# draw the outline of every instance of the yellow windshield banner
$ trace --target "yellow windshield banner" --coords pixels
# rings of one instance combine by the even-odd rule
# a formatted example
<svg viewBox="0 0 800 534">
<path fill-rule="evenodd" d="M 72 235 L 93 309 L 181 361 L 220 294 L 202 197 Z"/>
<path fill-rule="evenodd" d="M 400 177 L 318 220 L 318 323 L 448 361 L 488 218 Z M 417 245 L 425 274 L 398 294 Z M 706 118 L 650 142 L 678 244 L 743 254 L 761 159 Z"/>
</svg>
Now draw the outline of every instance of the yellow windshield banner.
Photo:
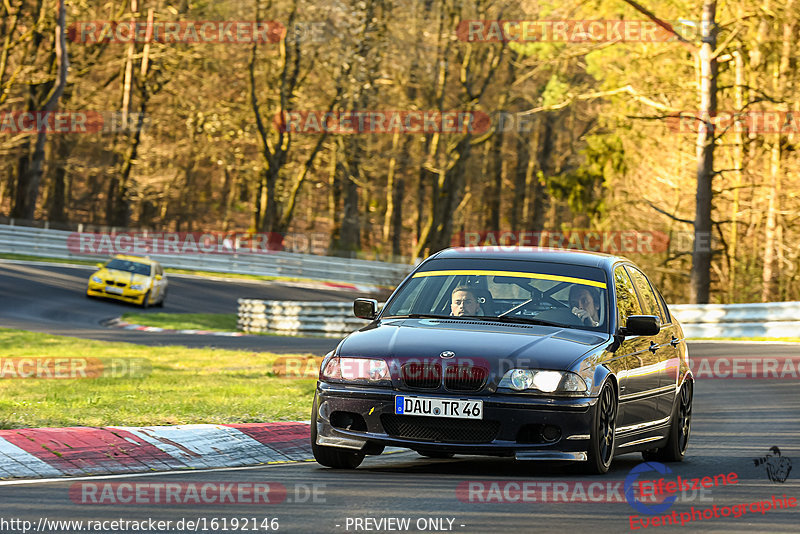
<svg viewBox="0 0 800 534">
<path fill-rule="evenodd" d="M 488 270 L 443 270 L 441 271 L 430 271 L 418 272 L 413 275 L 413 278 L 433 276 L 457 276 L 462 275 L 485 276 L 504 276 L 544 280 L 552 281 L 573 283 L 606 289 L 607 283 L 573 277 L 537 273 L 519 272 Z"/>
</svg>

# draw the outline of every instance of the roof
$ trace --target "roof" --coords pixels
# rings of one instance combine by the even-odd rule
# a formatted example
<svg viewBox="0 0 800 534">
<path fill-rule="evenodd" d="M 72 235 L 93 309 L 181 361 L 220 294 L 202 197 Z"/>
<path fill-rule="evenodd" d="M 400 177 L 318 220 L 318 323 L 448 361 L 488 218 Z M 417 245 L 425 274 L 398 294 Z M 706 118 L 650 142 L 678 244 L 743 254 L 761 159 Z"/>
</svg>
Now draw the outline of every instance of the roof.
<svg viewBox="0 0 800 534">
<path fill-rule="evenodd" d="M 602 253 L 578 250 L 572 250 L 532 247 L 490 246 L 484 247 L 462 247 L 445 249 L 434 255 L 429 259 L 452 259 L 459 258 L 482 259 L 519 260 L 561 263 L 594 267 L 609 268 L 620 261 L 631 262 L 626 258 Z"/>
</svg>

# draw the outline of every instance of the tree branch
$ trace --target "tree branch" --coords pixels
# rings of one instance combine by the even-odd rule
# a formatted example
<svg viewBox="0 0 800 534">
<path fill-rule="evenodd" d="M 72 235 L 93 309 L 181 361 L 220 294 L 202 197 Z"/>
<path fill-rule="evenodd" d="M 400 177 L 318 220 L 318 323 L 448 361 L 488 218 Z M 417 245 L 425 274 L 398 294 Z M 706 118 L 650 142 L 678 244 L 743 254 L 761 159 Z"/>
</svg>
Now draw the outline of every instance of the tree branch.
<svg viewBox="0 0 800 534">
<path fill-rule="evenodd" d="M 676 113 L 681 110 L 657 102 L 640 94 L 630 84 L 619 88 L 611 90 L 589 93 L 574 96 L 564 102 L 550 106 L 544 106 L 521 112 L 520 115 L 527 115 L 545 111 L 552 111 L 562 109 L 577 100 L 588 100 L 627 93 L 631 95 L 636 100 L 644 104 L 666 112 Z"/>
<path fill-rule="evenodd" d="M 654 14 L 633 0 L 622 0 L 626 3 L 647 17 L 659 26 L 674 35 L 682 44 L 693 52 L 697 51 L 698 47 L 686 39 L 677 32 L 675 30 L 669 23 L 660 19 Z"/>
<path fill-rule="evenodd" d="M 649 206 L 656 211 L 678 222 L 693 225 L 694 221 L 692 220 L 684 219 L 677 217 L 658 207 L 653 204 L 649 201 L 646 201 Z"/>
</svg>

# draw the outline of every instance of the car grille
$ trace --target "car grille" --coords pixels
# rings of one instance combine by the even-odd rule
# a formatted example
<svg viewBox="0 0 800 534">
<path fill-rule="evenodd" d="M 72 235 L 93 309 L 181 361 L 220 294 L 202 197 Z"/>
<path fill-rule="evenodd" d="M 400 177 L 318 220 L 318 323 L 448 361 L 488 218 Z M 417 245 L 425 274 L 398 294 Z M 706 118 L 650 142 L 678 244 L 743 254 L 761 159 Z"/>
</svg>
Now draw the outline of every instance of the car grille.
<svg viewBox="0 0 800 534">
<path fill-rule="evenodd" d="M 124 287 L 128 284 L 125 282 L 116 282 L 113 280 L 106 280 L 106 284 L 112 286 L 117 285 L 115 286 Z"/>
<path fill-rule="evenodd" d="M 479 391 L 483 386 L 488 375 L 488 371 L 481 367 L 458 365 L 453 366 L 448 366 L 445 371 L 444 383 L 446 388 L 451 391 L 466 392 L 472 392 Z"/>
<path fill-rule="evenodd" d="M 488 443 L 494 440 L 500 428 L 500 423 L 496 421 L 480 420 L 467 420 L 405 415 L 382 414 L 381 421 L 387 434 L 393 437 L 423 441 L 462 443 Z"/>
<path fill-rule="evenodd" d="M 433 390 L 438 389 L 441 383 L 442 369 L 438 363 L 416 362 L 404 364 L 401 369 L 401 377 L 404 384 L 408 387 L 418 389 L 429 389 Z"/>
</svg>

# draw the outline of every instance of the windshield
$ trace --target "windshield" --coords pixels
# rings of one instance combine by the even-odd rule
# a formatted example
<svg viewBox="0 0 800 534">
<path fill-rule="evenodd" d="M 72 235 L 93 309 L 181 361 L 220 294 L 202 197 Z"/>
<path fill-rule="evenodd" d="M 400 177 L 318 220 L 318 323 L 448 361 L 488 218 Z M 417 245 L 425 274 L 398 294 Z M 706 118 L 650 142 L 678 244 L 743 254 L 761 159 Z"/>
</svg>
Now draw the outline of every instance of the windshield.
<svg viewBox="0 0 800 534">
<path fill-rule="evenodd" d="M 608 302 L 605 272 L 598 268 L 544 262 L 499 260 L 447 259 L 428 262 L 399 288 L 387 305 L 381 317 L 418 315 L 452 317 L 479 317 L 489 321 L 524 322 L 540 322 L 595 331 L 608 331 Z"/>
<path fill-rule="evenodd" d="M 105 265 L 107 269 L 119 270 L 141 275 L 149 276 L 151 268 L 150 265 L 133 261 L 118 259 L 114 259 Z"/>
</svg>

